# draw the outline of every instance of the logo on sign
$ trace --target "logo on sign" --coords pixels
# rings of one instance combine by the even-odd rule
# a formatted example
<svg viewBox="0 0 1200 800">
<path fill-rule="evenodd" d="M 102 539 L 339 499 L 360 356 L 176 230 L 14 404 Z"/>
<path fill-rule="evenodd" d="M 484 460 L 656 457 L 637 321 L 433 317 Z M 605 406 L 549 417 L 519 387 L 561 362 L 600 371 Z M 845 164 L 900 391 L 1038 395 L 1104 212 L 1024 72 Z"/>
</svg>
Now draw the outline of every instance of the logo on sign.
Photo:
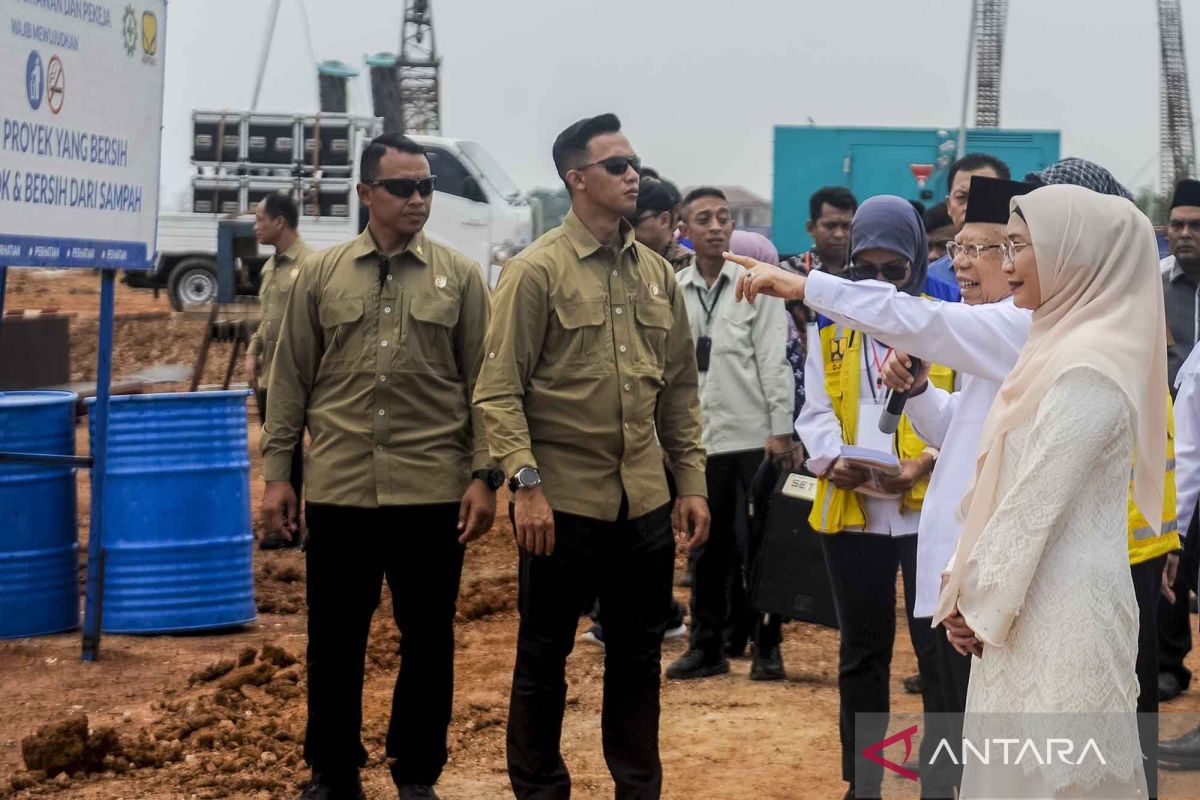
<svg viewBox="0 0 1200 800">
<path fill-rule="evenodd" d="M 39 109 L 45 92 L 45 73 L 43 64 L 40 54 L 36 51 L 31 51 L 27 60 L 25 87 L 27 99 L 31 107 L 35 111 Z"/>
<path fill-rule="evenodd" d="M 137 48 L 138 31 L 136 13 L 131 5 L 127 5 L 124 12 L 122 26 L 124 47 L 128 56 L 133 56 Z"/>
<path fill-rule="evenodd" d="M 155 55 L 157 51 L 157 19 L 155 14 L 149 11 L 145 11 L 142 16 L 141 23 L 141 30 L 142 48 L 144 53 L 149 56 Z"/>
<path fill-rule="evenodd" d="M 54 114 L 58 114 L 62 108 L 65 97 L 65 72 L 60 58 L 56 55 L 51 58 L 47 66 L 46 89 L 48 106 Z"/>
</svg>

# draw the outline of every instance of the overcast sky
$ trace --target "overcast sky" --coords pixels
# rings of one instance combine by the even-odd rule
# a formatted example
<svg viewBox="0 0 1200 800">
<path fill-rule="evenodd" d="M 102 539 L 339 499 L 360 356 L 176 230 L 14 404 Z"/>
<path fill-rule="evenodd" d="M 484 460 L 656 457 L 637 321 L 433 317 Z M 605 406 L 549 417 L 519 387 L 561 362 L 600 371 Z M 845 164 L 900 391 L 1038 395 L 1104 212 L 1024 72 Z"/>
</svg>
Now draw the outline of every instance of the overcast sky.
<svg viewBox="0 0 1200 800">
<path fill-rule="evenodd" d="M 606 0 L 586 3 L 575 0 L 431 0 L 442 69 L 442 133 L 482 143 L 525 190 L 556 183 L 549 151 L 555 134 L 577 118 L 609 110 L 618 113 L 643 160 L 680 184 L 741 184 L 770 197 L 772 127 L 781 124 L 957 127 L 960 112 L 969 0 Z M 1001 123 L 1008 128 L 1061 129 L 1063 153 L 1100 161 L 1133 188 L 1157 184 L 1159 55 L 1154 2 L 1099 3 L 1094 0 L 1011 0 L 1003 74 Z M 175 203 L 187 186 L 191 109 L 248 108 L 269 3 L 265 0 L 172 0 L 169 7 L 163 175 L 165 203 Z M 299 0 L 284 0 L 259 107 L 265 111 L 312 111 L 318 108 L 314 59 L 336 58 L 361 68 L 364 54 L 398 49 L 402 0 L 304 0 L 311 23 L 311 49 Z M 1184 1 L 1185 44 L 1192 55 L 1200 41 L 1200 1 Z M 366 70 L 352 96 L 355 112 L 370 113 Z M 1196 84 L 1198 57 L 1191 58 L 1192 86 Z"/>
</svg>

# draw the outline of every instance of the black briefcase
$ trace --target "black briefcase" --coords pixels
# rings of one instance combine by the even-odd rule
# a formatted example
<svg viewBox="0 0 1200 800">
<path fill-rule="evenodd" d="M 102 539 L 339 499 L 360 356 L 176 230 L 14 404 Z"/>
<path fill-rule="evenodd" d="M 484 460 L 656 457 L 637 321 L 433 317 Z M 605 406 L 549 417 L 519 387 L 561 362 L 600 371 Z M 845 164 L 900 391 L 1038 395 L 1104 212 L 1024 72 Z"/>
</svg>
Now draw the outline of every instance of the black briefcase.
<svg viewBox="0 0 1200 800">
<path fill-rule="evenodd" d="M 749 602 L 757 610 L 837 629 L 838 625 L 828 574 L 818 533 L 814 532 L 808 522 L 816 486 L 816 478 L 799 473 L 782 472 L 776 479 L 768 496 L 767 508 L 752 507 L 752 527 L 759 538 L 749 581 Z"/>
</svg>

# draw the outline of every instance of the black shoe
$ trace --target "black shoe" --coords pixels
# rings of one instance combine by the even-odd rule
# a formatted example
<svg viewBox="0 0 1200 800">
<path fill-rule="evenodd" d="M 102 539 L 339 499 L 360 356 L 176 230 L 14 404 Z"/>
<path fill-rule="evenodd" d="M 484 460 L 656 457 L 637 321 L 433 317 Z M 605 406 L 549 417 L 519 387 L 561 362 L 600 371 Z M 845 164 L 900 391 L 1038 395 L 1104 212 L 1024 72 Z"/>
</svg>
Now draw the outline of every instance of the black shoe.
<svg viewBox="0 0 1200 800">
<path fill-rule="evenodd" d="M 260 550 L 278 550 L 291 548 L 299 545 L 299 536 L 295 542 L 283 534 L 278 532 L 271 532 L 263 536 L 258 545 Z"/>
<path fill-rule="evenodd" d="M 1167 673 L 1160 673 L 1158 677 L 1158 687 L 1159 701 L 1163 703 L 1172 701 L 1184 690 L 1178 677 L 1173 673 Z"/>
<path fill-rule="evenodd" d="M 919 673 L 905 678 L 902 683 L 907 694 L 922 695 L 924 687 L 923 680 Z"/>
<path fill-rule="evenodd" d="M 776 647 L 761 655 L 756 649 L 749 676 L 750 680 L 757 681 L 776 681 L 786 679 L 780 649 Z"/>
<path fill-rule="evenodd" d="M 604 636 L 602 627 L 598 622 L 592 626 L 579 637 L 581 641 L 588 642 L 601 648 L 605 648 Z"/>
<path fill-rule="evenodd" d="M 300 800 L 367 800 L 360 782 L 350 785 L 337 788 L 315 779 L 300 795 Z"/>
<path fill-rule="evenodd" d="M 1158 757 L 1160 761 L 1166 761 L 1176 765 L 1191 767 L 1200 767 L 1200 726 L 1175 739 L 1158 743 Z"/>
<path fill-rule="evenodd" d="M 685 680 L 696 679 L 724 674 L 730 672 L 730 665 L 728 659 L 722 657 L 715 659 L 708 657 L 701 651 L 697 649 L 689 649 L 671 664 L 666 671 L 666 678 L 676 680 Z"/>
<path fill-rule="evenodd" d="M 399 787 L 399 796 L 400 800 L 439 800 L 438 796 L 431 785 L 406 785 Z"/>
</svg>

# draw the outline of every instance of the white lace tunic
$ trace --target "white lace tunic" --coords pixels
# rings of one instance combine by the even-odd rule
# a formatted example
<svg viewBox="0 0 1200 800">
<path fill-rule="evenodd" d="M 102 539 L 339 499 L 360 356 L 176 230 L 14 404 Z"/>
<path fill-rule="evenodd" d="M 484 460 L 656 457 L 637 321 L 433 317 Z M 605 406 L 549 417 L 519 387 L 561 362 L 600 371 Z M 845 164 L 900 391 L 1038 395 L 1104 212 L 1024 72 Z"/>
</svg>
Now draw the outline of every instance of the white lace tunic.
<svg viewBox="0 0 1200 800">
<path fill-rule="evenodd" d="M 974 661 L 967 699 L 965 737 L 1034 739 L 1044 753 L 1046 737 L 1083 737 L 1074 750 L 1077 757 L 1088 738 L 1094 739 L 1108 766 L 1089 756 L 1086 766 L 1067 766 L 1057 757 L 1042 765 L 1036 758 L 1023 758 L 1018 769 L 996 770 L 965 759 L 962 797 L 1017 796 L 1076 796 L 1067 786 L 1106 796 L 1147 797 L 1135 717 L 1139 686 L 1135 673 L 1139 617 L 1129 568 L 1127 545 L 1127 502 L 1133 446 L 1130 414 L 1122 392 L 1094 369 L 1078 368 L 1063 374 L 1042 400 L 1035 422 L 1007 434 L 994 512 L 968 560 L 966 578 L 997 612 L 967 618 L 973 627 L 992 625 L 990 638 L 1001 646 L 985 645 L 982 658 Z"/>
</svg>

